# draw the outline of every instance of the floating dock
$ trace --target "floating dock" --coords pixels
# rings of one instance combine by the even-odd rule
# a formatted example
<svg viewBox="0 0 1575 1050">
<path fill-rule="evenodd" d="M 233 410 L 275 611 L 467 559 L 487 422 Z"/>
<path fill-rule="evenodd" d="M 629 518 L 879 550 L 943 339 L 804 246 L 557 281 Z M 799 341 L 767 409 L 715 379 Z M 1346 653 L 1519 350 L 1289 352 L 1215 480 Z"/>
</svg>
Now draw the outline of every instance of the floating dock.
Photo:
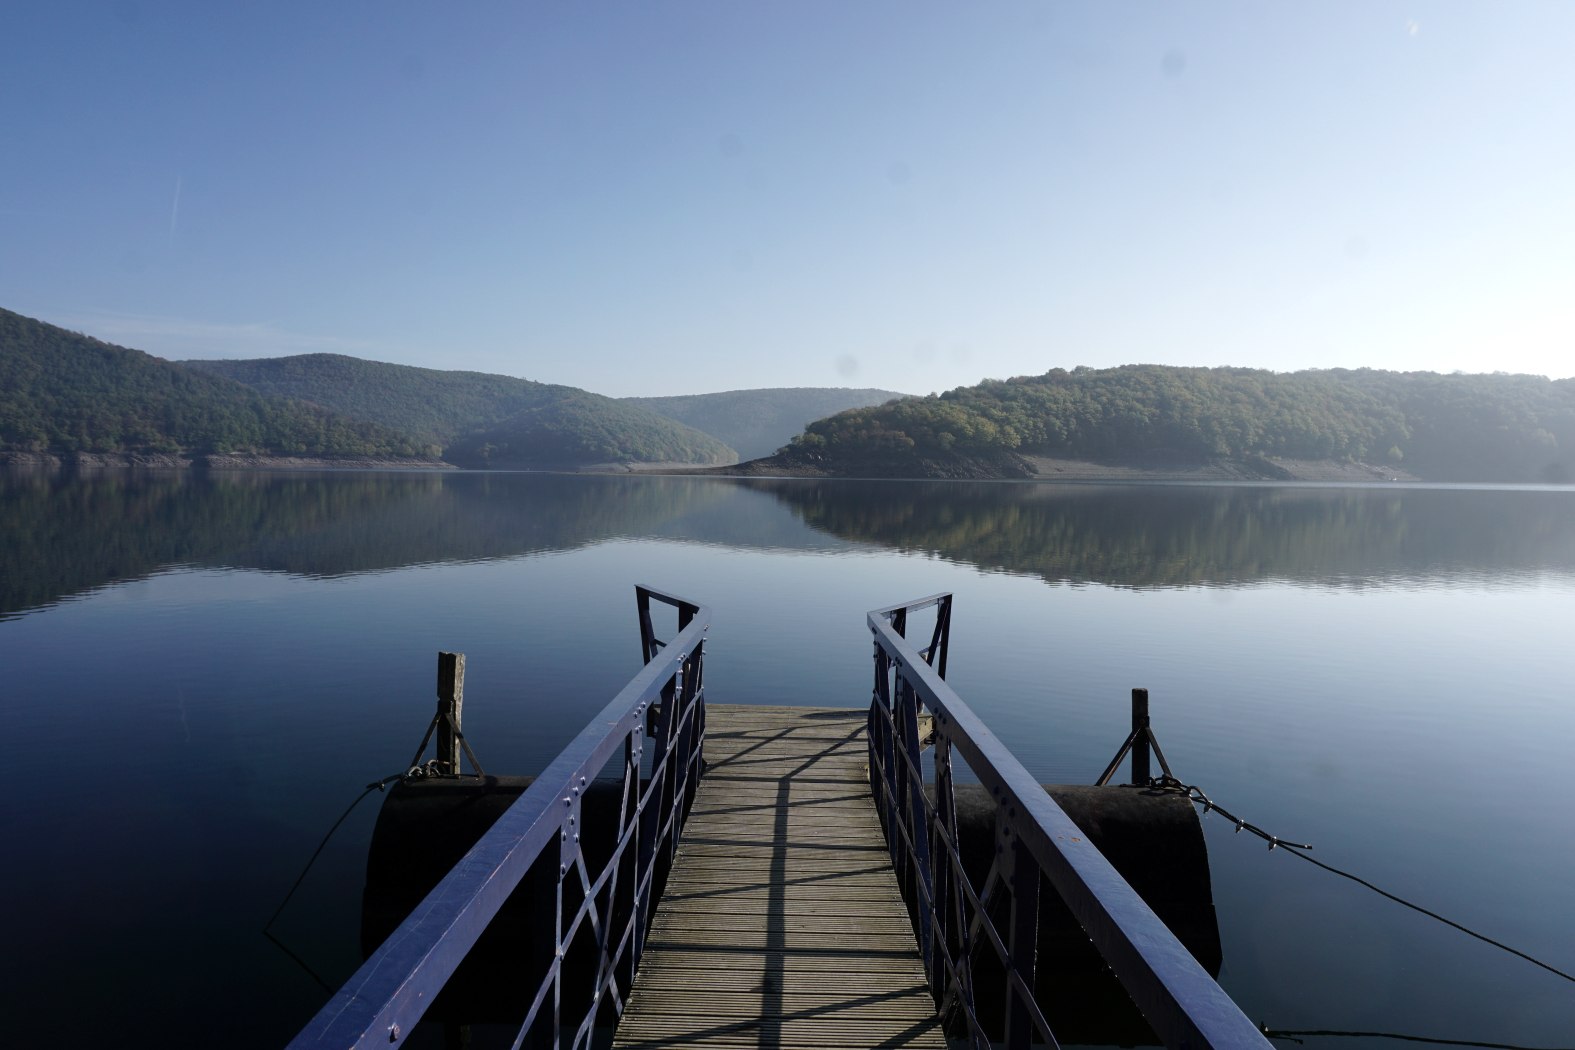
<svg viewBox="0 0 1575 1050">
<path fill-rule="evenodd" d="M 1271 1045 L 1093 841 L 1115 812 L 1100 802 L 1082 828 L 945 682 L 952 599 L 944 593 L 869 612 L 875 682 L 867 709 L 708 705 L 703 680 L 710 609 L 649 588 L 636 587 L 643 666 L 546 768 L 501 801 L 499 778 L 460 772 L 462 660 L 439 664 L 439 757 L 410 772 L 452 781 L 453 821 L 494 804 L 476 838 L 386 936 L 290 1046 L 336 1050 L 404 1045 L 464 969 L 506 977 L 504 1007 L 515 1047 L 631 1050 L 672 1046 L 734 1048 L 909 1047 L 1025 1050 L 1079 1040 L 1063 1024 L 1056 997 L 1092 1000 L 1062 978 L 1066 958 L 1091 946 L 1098 976 L 1113 975 L 1121 1005 L 1140 1010 L 1143 1027 L 1175 1050 L 1270 1050 Z M 1146 767 L 1150 731 L 1134 697 L 1133 768 Z M 1172 854 L 1143 866 L 1164 876 L 1178 870 Z M 677 619 L 664 641 L 653 626 L 658 612 Z M 920 613 L 932 629 L 910 640 L 910 620 Z M 448 1019 L 449 1035 L 464 1044 L 464 1020 Z M 955 786 L 954 767 L 978 782 Z M 1190 802 L 1170 798 L 1193 821 Z"/>
</svg>

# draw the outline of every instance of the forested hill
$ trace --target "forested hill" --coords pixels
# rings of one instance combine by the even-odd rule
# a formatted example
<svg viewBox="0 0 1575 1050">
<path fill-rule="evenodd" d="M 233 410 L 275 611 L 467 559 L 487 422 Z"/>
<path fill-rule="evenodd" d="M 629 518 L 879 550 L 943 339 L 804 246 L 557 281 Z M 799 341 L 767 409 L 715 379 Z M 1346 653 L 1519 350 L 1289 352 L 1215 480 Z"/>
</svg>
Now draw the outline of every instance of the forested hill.
<svg viewBox="0 0 1575 1050">
<path fill-rule="evenodd" d="M 371 420 L 442 446 L 464 434 L 496 424 L 521 411 L 577 392 L 573 388 L 547 385 L 523 379 L 472 372 L 438 370 L 376 362 L 335 354 L 309 354 L 287 357 L 244 360 L 190 360 L 178 362 L 182 366 L 235 380 L 266 395 L 304 400 L 362 419 Z"/>
<path fill-rule="evenodd" d="M 761 464 L 763 468 L 854 475 L 955 477 L 1034 476 L 1037 456 L 1113 464 L 1233 461 L 1275 477 L 1275 460 L 1329 460 L 1377 464 L 1432 481 L 1566 482 L 1575 477 L 1575 380 L 1501 374 L 1478 375 L 1339 370 L 1280 373 L 1248 369 L 1137 365 L 1101 370 L 1082 368 L 959 388 L 946 393 L 853 410 L 812 423 L 782 454 Z"/>
<path fill-rule="evenodd" d="M 681 396 L 623 398 L 624 402 L 644 407 L 709 434 L 731 446 L 745 460 L 767 456 L 786 445 L 812 421 L 849 409 L 877 405 L 906 394 L 876 389 L 818 388 L 767 388 Z"/>
<path fill-rule="evenodd" d="M 193 372 L 142 352 L 105 343 L 0 308 L 0 453 L 143 455 L 195 455 L 229 453 L 323 457 L 405 458 L 429 455 L 434 450 L 376 423 L 352 420 L 300 402 L 270 398 L 225 378 Z"/>
<path fill-rule="evenodd" d="M 476 372 L 446 371 L 369 361 L 339 355 L 315 354 L 272 359 L 184 361 L 182 366 L 236 380 L 268 396 L 298 398 L 356 418 L 372 421 L 442 447 L 446 458 L 461 465 L 479 467 L 549 467 L 612 463 L 732 463 L 737 458 L 732 449 L 713 437 L 645 409 L 576 388 Z"/>
</svg>

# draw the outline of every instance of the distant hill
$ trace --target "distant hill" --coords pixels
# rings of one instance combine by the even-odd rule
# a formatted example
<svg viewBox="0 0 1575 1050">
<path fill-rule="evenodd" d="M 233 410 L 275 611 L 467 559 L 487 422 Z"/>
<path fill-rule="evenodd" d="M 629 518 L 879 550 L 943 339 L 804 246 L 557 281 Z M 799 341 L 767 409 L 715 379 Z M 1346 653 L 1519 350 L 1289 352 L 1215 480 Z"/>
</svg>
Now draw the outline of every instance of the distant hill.
<svg viewBox="0 0 1575 1050">
<path fill-rule="evenodd" d="M 1278 460 L 1358 462 L 1393 468 L 1430 481 L 1565 482 L 1575 478 L 1575 381 L 1520 375 L 1450 375 L 1362 370 L 1319 370 L 1283 374 L 1251 369 L 1135 365 L 1103 370 L 1081 368 L 962 387 L 941 394 L 848 411 L 813 423 L 783 453 L 761 465 L 762 470 L 840 475 L 923 477 L 1031 477 L 1041 473 L 1035 457 L 1166 466 L 1213 461 L 1239 463 L 1247 476 L 1288 476 Z"/>
<path fill-rule="evenodd" d="M 435 450 L 374 422 L 353 420 L 301 402 L 267 397 L 230 379 L 194 372 L 136 350 L 119 347 L 0 308 L 0 452 L 63 455 L 198 455 L 222 453 L 305 456 L 404 458 L 430 455 Z"/>
<path fill-rule="evenodd" d="M 468 434 L 450 446 L 445 457 L 458 465 L 475 468 L 527 467 L 540 464 L 593 465 L 620 463 L 677 464 L 723 464 L 737 462 L 737 454 L 714 437 L 639 407 L 582 391 L 519 412 L 495 426 Z"/>
<path fill-rule="evenodd" d="M 369 361 L 339 355 L 313 354 L 271 359 L 184 361 L 183 367 L 236 380 L 268 396 L 298 398 L 356 418 L 372 421 L 442 447 L 449 461 L 473 467 L 567 467 L 606 463 L 732 463 L 737 458 L 733 450 L 714 438 L 643 408 L 575 388 L 486 373 L 439 370 Z"/>
<path fill-rule="evenodd" d="M 370 420 L 444 446 L 466 433 L 498 423 L 523 410 L 578 392 L 574 388 L 548 385 L 512 377 L 460 371 L 445 371 L 384 363 L 331 354 L 308 354 L 287 357 L 243 360 L 189 360 L 177 362 L 184 367 L 237 381 L 266 395 L 308 401 L 362 419 Z"/>
<path fill-rule="evenodd" d="M 744 461 L 770 455 L 786 445 L 812 421 L 849 409 L 871 406 L 908 395 L 879 389 L 815 388 L 768 388 L 670 397 L 634 397 L 622 399 L 710 434 L 733 448 Z"/>
</svg>

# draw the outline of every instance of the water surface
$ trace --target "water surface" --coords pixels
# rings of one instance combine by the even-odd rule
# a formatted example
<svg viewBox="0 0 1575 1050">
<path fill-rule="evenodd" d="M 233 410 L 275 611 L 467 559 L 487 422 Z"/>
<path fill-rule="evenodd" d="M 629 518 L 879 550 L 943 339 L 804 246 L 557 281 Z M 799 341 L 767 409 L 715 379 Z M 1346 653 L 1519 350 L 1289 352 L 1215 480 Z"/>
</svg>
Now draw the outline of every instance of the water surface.
<svg viewBox="0 0 1575 1050">
<path fill-rule="evenodd" d="M 1090 782 L 1125 735 L 1129 689 L 1151 689 L 1156 729 L 1177 773 L 1276 834 L 1316 844 L 1318 855 L 1569 970 L 1575 969 L 1575 851 L 1562 796 L 1575 720 L 1564 683 L 1575 572 L 1575 491 L 1543 489 L 1142 486 L 790 481 L 470 474 L 111 475 L 10 475 L 0 481 L 0 702 L 21 764 L 8 813 L 7 938 L 29 967 L 7 987 L 9 1043 L 280 1046 L 323 1002 L 323 990 L 258 932 L 329 824 L 368 781 L 404 767 L 430 716 L 436 651 L 467 653 L 466 732 L 490 771 L 538 770 L 638 668 L 632 584 L 643 582 L 709 603 L 716 616 L 706 677 L 713 702 L 866 705 L 870 678 L 866 609 L 942 590 L 957 594 L 950 680 L 1042 781 Z M 1206 819 L 1224 950 L 1222 982 L 1252 1019 L 1280 1029 L 1378 1030 L 1541 1046 L 1571 1045 L 1573 987 Z M 277 928 L 290 947 L 332 984 L 355 969 L 360 880 L 376 798 L 340 831 Z M 1387 1046 L 1386 1040 L 1309 1039 L 1308 1046 Z"/>
</svg>

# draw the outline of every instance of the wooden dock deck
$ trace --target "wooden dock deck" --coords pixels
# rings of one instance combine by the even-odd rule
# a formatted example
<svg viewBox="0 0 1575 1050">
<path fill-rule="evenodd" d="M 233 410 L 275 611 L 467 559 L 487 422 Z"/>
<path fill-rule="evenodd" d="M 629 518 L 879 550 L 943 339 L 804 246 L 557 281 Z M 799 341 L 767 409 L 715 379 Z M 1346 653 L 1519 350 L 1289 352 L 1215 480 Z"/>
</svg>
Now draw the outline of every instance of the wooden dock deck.
<svg viewBox="0 0 1575 1050">
<path fill-rule="evenodd" d="M 613 1047 L 644 1050 L 669 1046 L 741 1048 L 916 1047 L 942 1049 L 946 1046 L 869 792 L 864 711 L 851 709 L 709 705 L 705 753 L 707 764 Z"/>
</svg>

